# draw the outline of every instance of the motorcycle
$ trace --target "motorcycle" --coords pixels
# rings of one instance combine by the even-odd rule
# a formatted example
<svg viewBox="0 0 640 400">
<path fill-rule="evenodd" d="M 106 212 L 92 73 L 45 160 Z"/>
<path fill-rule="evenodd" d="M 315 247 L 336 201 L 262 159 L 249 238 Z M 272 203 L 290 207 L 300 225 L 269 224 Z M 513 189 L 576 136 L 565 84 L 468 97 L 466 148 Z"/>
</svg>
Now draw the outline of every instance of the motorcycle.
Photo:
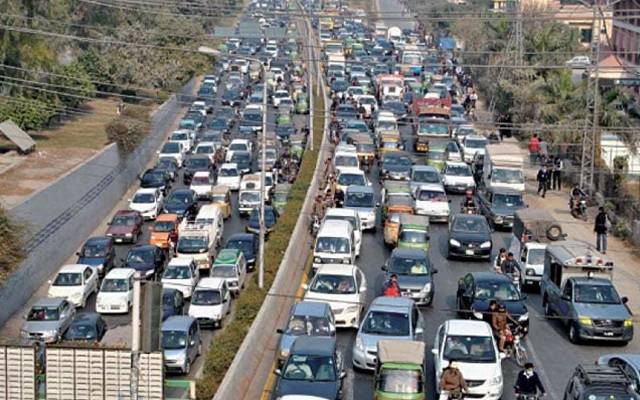
<svg viewBox="0 0 640 400">
<path fill-rule="evenodd" d="M 540 396 L 536 394 L 520 394 L 516 393 L 516 400 L 539 400 L 540 398 Z"/>
<path fill-rule="evenodd" d="M 317 215 L 313 215 L 310 222 L 309 231 L 310 229 L 310 234 L 315 237 L 317 234 L 320 228 L 321 223 L 320 219 Z"/>
<path fill-rule="evenodd" d="M 468 215 L 478 214 L 478 208 L 475 206 L 471 207 L 462 205 L 461 208 L 461 213 L 464 214 L 470 214 Z"/>
<path fill-rule="evenodd" d="M 587 220 L 587 212 L 586 214 L 587 208 L 586 200 L 583 196 L 575 199 L 571 198 L 569 206 L 570 206 L 571 215 L 575 218 L 579 218 L 585 221 Z"/>
<path fill-rule="evenodd" d="M 507 357 L 513 357 L 515 360 L 518 366 L 523 367 L 528 360 L 528 355 L 526 349 L 522 343 L 521 326 L 516 326 L 506 338 L 505 343 L 505 349 L 504 351 Z"/>
<path fill-rule="evenodd" d="M 506 274 L 511 278 L 513 285 L 519 290 L 517 291 L 521 291 L 520 270 L 514 269 L 512 273 Z"/>
</svg>

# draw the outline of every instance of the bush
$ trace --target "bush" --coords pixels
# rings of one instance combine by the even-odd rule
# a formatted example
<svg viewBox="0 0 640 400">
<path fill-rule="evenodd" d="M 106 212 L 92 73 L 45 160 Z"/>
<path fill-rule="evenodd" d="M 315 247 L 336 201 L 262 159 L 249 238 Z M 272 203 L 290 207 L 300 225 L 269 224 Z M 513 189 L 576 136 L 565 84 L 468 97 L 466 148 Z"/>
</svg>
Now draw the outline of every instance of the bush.
<svg viewBox="0 0 640 400">
<path fill-rule="evenodd" d="M 3 243 L 0 247 L 0 282 L 4 282 L 12 271 L 14 271 L 24 258 L 25 254 L 24 250 L 22 237 L 25 229 L 15 222 L 11 220 L 4 209 L 0 206 L 0 243 Z"/>
<path fill-rule="evenodd" d="M 52 118 L 58 114 L 58 110 L 62 111 L 62 108 L 45 101 L 36 100 L 19 96 L 21 97 L 15 97 L 12 101 L 8 101 L 0 103 L 0 122 L 9 119 L 11 120 L 24 130 L 35 130 L 40 129 L 48 125 Z"/>
<path fill-rule="evenodd" d="M 257 276 L 250 280 L 236 303 L 235 317 L 215 339 L 207 353 L 202 377 L 197 381 L 197 399 L 211 399 L 215 394 L 260 309 L 276 275 L 280 263 L 289 243 L 294 228 L 301 213 L 307 190 L 310 186 L 322 141 L 324 120 L 321 113 L 316 113 L 314 124 L 314 151 L 305 151 L 297 178 L 290 191 L 285 210 L 271 234 L 265 247 L 264 262 L 264 289 L 259 289 L 257 283 Z M 324 100 L 317 95 L 313 103 L 318 105 L 319 109 L 323 109 Z"/>
<path fill-rule="evenodd" d="M 109 141 L 117 144 L 120 151 L 127 154 L 133 151 L 143 140 L 150 130 L 149 113 L 147 107 L 128 104 L 124 108 L 118 117 L 110 121 L 105 128 Z"/>
</svg>

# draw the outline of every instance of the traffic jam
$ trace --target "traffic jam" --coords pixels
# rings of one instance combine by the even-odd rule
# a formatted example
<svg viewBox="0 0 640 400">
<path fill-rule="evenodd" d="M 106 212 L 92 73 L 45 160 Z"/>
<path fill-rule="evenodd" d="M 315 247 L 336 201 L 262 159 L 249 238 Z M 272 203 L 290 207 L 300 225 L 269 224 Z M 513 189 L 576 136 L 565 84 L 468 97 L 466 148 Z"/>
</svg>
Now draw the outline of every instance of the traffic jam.
<svg viewBox="0 0 640 400">
<path fill-rule="evenodd" d="M 316 198 L 309 228 L 315 238 L 311 273 L 302 298 L 292 308 L 288 325 L 281 328 L 274 387 L 267 388 L 274 399 L 528 399 L 549 398 L 582 399 L 637 399 L 640 357 L 604 347 L 628 344 L 633 338 L 633 320 L 625 298 L 613 287 L 613 262 L 581 238 L 567 237 L 558 221 L 546 210 L 530 208 L 525 201 L 525 161 L 517 144 L 502 143 L 499 134 L 475 125 L 475 104 L 467 100 L 473 91 L 473 78 L 454 57 L 455 41 L 444 32 L 420 33 L 420 27 L 405 29 L 368 20 L 365 12 L 328 2 L 312 22 L 319 34 L 325 79 L 330 92 L 332 157 L 324 161 L 323 189 Z M 533 343 L 546 350 L 534 353 Z"/>
<path fill-rule="evenodd" d="M 286 205 L 288 192 L 295 180 L 306 145 L 309 108 L 305 72 L 301 67 L 299 43 L 285 36 L 279 39 L 230 37 L 225 41 L 209 75 L 203 77 L 193 101 L 184 105 L 187 110 L 158 152 L 155 164 L 140 175 L 138 188 L 110 220 L 104 233 L 88 238 L 77 254 L 76 263 L 62 266 L 48 284 L 47 296 L 36 300 L 25 315 L 20 337 L 24 343 L 70 343 L 116 345 L 119 340 L 129 340 L 135 280 L 153 281 L 162 283 L 162 311 L 161 340 L 166 372 L 190 376 L 195 360 L 206 351 L 215 334 L 232 315 L 234 303 L 259 264 L 260 207 L 264 196 L 264 224 L 266 240 Z M 293 30 L 296 26 L 286 17 L 262 16 L 258 4 L 251 4 L 241 21 Z M 277 1 L 268 4 L 270 9 L 284 7 Z M 110 335 L 123 327 L 130 327 L 121 335 Z M 263 132 L 263 116 L 267 132 Z"/>
</svg>

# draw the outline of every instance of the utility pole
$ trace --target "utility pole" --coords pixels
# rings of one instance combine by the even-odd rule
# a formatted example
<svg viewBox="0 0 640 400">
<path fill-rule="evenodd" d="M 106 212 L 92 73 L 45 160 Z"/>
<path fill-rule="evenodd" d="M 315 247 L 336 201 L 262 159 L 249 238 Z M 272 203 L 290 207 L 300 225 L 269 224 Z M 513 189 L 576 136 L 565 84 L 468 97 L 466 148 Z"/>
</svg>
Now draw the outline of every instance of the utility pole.
<svg viewBox="0 0 640 400">
<path fill-rule="evenodd" d="M 265 235 L 265 219 L 264 215 L 265 211 L 265 182 L 266 160 L 266 145 L 267 123 L 267 98 L 268 94 L 267 87 L 267 72 L 263 63 L 259 60 L 257 60 L 262 70 L 263 94 L 263 115 L 262 122 L 261 145 L 261 167 L 260 180 L 261 184 L 260 197 L 260 210 L 259 249 L 259 264 L 258 285 L 261 290 L 264 286 L 264 257 Z"/>
<path fill-rule="evenodd" d="M 313 43 L 312 39 L 313 31 L 310 20 L 313 18 L 313 7 L 310 7 L 310 17 L 305 22 L 307 33 L 308 58 L 307 67 L 307 78 L 309 97 L 309 135 L 308 140 L 309 144 L 309 148 L 312 152 L 314 149 L 314 93 L 313 91 L 314 83 L 311 78 L 314 76 L 314 63 L 312 51 Z"/>
<path fill-rule="evenodd" d="M 515 65 L 521 68 L 524 64 L 524 49 L 523 30 L 522 1 L 518 0 L 515 3 L 516 11 L 515 34 L 516 47 L 515 60 Z"/>
<path fill-rule="evenodd" d="M 592 6 L 593 10 L 593 17 L 590 50 L 591 60 L 592 64 L 587 69 L 587 113 L 585 118 L 582 136 L 582 150 L 580 172 L 580 186 L 587 194 L 592 195 L 595 193 L 594 181 L 596 152 L 596 142 L 599 136 L 599 109 L 600 105 L 599 86 L 599 70 L 598 65 L 600 58 L 600 49 L 601 17 L 599 14 L 600 8 L 599 3 L 595 2 Z"/>
<path fill-rule="evenodd" d="M 134 277 L 132 315 L 132 334 L 131 347 L 132 357 L 131 380 L 131 400 L 138 400 L 139 366 L 139 362 L 141 342 L 141 281 L 139 277 Z"/>
</svg>

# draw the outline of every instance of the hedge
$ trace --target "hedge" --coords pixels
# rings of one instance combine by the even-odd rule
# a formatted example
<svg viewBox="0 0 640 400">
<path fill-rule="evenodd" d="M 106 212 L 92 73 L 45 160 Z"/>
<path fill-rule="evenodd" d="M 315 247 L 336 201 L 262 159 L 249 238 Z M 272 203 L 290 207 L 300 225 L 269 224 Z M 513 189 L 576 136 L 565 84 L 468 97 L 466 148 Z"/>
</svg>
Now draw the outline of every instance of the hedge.
<svg viewBox="0 0 640 400">
<path fill-rule="evenodd" d="M 22 240 L 25 229 L 7 215 L 5 209 L 0 206 L 0 243 L 3 243 L 0 247 L 0 283 L 4 283 L 7 278 L 16 268 L 20 264 L 24 258 L 25 254 Z"/>
<path fill-rule="evenodd" d="M 238 351 L 266 296 L 275 278 L 281 260 L 286 250 L 298 218 L 301 213 L 307 191 L 311 184 L 322 140 L 324 128 L 324 112 L 315 112 L 314 117 L 314 150 L 305 150 L 298 176 L 290 191 L 286 207 L 275 228 L 271 233 L 265 247 L 264 260 L 264 287 L 261 291 L 258 287 L 256 273 L 250 280 L 236 302 L 235 316 L 215 339 L 206 355 L 202 377 L 197 382 L 197 399 L 210 400 L 214 395 Z M 324 99 L 320 96 L 315 96 L 314 103 L 318 105 L 318 110 L 324 110 Z"/>
</svg>

